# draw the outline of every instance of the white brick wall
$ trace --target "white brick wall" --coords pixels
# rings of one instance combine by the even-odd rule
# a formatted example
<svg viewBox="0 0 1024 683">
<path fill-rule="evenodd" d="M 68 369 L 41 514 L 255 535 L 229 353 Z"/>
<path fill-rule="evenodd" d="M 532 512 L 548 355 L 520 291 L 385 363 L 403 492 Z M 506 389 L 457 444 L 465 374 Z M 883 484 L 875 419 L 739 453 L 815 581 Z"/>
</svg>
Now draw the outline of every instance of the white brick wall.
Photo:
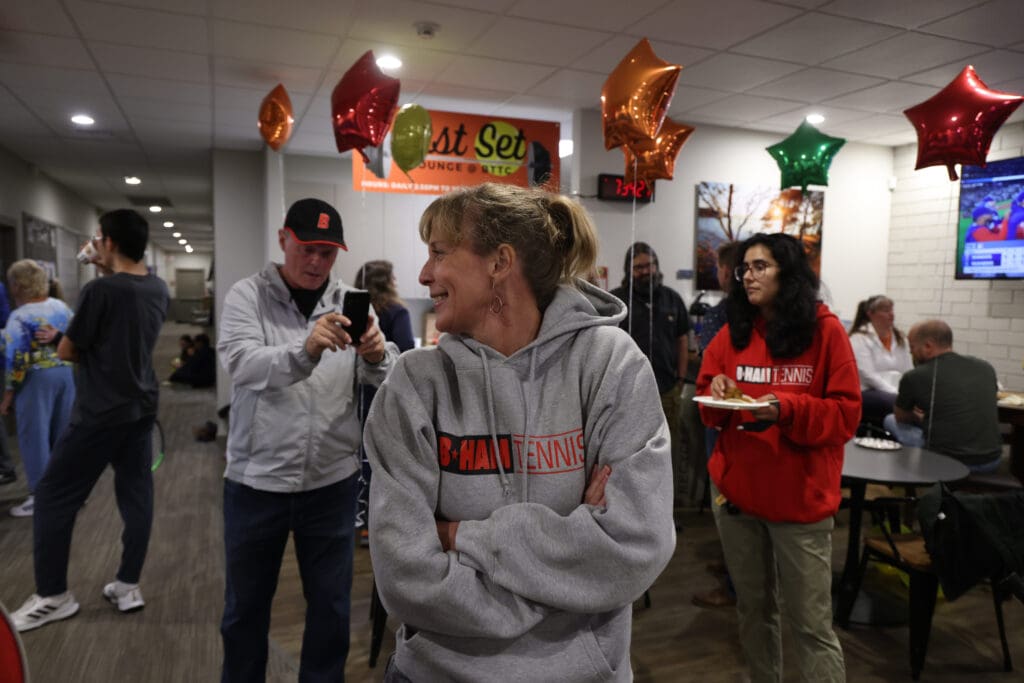
<svg viewBox="0 0 1024 683">
<path fill-rule="evenodd" d="M 958 352 L 977 356 L 992 363 L 1001 382 L 1008 388 L 1024 390 L 1024 281 L 955 281 L 956 215 L 959 198 L 959 182 L 949 182 L 945 168 L 935 167 L 914 171 L 917 144 L 895 148 L 894 153 L 894 173 L 898 181 L 892 195 L 892 211 L 887 268 L 887 293 L 896 301 L 897 325 L 905 331 L 916 321 L 937 317 L 947 321 L 954 331 L 954 347 Z M 1024 123 L 1004 125 L 993 141 L 988 158 L 992 161 L 1024 155 Z"/>
</svg>

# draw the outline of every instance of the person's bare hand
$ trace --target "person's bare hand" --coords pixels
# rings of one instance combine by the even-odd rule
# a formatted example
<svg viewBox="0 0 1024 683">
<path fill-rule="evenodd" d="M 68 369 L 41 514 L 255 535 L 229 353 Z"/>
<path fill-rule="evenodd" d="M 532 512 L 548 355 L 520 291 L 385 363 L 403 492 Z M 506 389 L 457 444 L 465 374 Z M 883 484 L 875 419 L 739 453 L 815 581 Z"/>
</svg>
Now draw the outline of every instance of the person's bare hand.
<svg viewBox="0 0 1024 683">
<path fill-rule="evenodd" d="M 34 339 L 45 345 L 51 344 L 57 336 L 58 330 L 51 325 L 46 324 L 39 327 L 34 334 Z"/>
<path fill-rule="evenodd" d="M 436 529 L 444 551 L 455 550 L 455 543 L 458 525 L 458 521 L 453 522 L 441 520 L 436 520 Z"/>
<path fill-rule="evenodd" d="M 736 382 L 725 374 L 719 374 L 713 378 L 710 385 L 711 397 L 716 400 L 724 400 L 728 391 L 736 387 Z"/>
<path fill-rule="evenodd" d="M 584 504 L 596 506 L 606 506 L 605 488 L 611 473 L 611 469 L 609 465 L 599 466 L 596 462 L 592 469 L 584 496 L 583 500 Z"/>
<path fill-rule="evenodd" d="M 318 319 L 306 340 L 305 347 L 306 351 L 311 358 L 318 361 L 325 350 L 335 351 L 344 349 L 351 343 L 351 339 L 341 326 L 351 323 L 344 315 L 337 313 L 327 313 Z"/>
<path fill-rule="evenodd" d="M 356 353 L 370 363 L 375 364 L 381 362 L 385 355 L 385 338 L 375 323 L 375 317 L 371 314 L 368 318 L 368 326 L 366 331 L 360 339 L 356 348 Z"/>
</svg>

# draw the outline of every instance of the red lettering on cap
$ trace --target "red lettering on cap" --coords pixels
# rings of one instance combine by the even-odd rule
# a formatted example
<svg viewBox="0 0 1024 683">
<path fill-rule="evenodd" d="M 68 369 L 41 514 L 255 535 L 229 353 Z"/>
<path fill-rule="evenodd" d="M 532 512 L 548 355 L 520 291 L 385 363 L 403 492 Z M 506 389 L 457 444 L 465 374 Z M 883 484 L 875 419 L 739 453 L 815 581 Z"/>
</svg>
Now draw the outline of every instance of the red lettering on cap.
<svg viewBox="0 0 1024 683">
<path fill-rule="evenodd" d="M 322 229 L 325 230 L 329 228 L 330 220 L 330 216 L 326 213 L 320 213 L 318 219 L 317 225 L 318 229 Z"/>
</svg>

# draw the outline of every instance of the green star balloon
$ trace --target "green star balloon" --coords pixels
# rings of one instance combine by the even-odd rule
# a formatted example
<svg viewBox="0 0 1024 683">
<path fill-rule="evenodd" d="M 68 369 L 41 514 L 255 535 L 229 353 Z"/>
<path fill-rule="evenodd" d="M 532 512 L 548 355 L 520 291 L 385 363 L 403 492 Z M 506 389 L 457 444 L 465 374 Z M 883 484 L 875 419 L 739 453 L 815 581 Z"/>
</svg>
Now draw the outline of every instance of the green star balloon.
<svg viewBox="0 0 1024 683">
<path fill-rule="evenodd" d="M 768 147 L 767 150 L 776 161 L 781 171 L 781 189 L 797 186 L 805 193 L 808 185 L 828 186 L 827 172 L 834 156 L 845 143 L 846 139 L 833 137 L 823 134 L 813 125 L 804 121 L 791 135 L 781 142 Z"/>
</svg>

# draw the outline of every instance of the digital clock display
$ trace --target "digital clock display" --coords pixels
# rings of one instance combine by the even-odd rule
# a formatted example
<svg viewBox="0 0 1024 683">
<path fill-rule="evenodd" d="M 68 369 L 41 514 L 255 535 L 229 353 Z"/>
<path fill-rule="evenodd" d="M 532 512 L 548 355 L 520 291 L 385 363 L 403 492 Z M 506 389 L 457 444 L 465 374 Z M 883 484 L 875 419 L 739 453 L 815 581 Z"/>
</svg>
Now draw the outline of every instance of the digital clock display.
<svg viewBox="0 0 1024 683">
<path fill-rule="evenodd" d="M 653 200 L 654 192 L 654 183 L 643 180 L 638 180 L 633 183 L 626 183 L 623 175 L 599 174 L 598 179 L 598 198 L 604 200 L 634 201 L 647 203 Z"/>
</svg>

